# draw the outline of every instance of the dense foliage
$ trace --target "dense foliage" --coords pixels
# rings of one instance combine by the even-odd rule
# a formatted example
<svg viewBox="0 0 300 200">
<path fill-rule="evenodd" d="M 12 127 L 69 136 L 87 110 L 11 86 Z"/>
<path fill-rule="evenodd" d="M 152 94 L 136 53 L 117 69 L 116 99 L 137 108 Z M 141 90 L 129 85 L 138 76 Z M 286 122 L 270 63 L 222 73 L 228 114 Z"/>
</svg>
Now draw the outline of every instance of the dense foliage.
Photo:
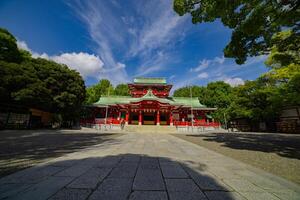
<svg viewBox="0 0 300 200">
<path fill-rule="evenodd" d="M 290 45 L 295 44 L 299 44 L 299 40 L 297 41 L 297 35 L 299 35 L 299 27 L 300 15 L 299 2 L 294 0 L 222 0 L 174 0 L 174 9 L 179 15 L 183 15 L 187 13 L 191 14 L 193 23 L 212 22 L 219 19 L 223 24 L 233 30 L 231 40 L 224 50 L 224 56 L 235 58 L 237 63 L 240 64 L 244 63 L 248 56 L 255 56 L 263 54 L 268 54 L 275 43 L 281 45 L 281 47 L 285 48 L 285 43 L 278 43 L 274 35 L 284 30 L 289 30 L 291 33 L 286 41 Z"/>
<path fill-rule="evenodd" d="M 30 53 L 23 50 L 17 49 L 16 40 L 7 30 L 0 29 L 0 94 L 0 103 L 5 104 L 16 104 L 32 108 L 36 108 L 59 114 L 63 117 L 63 120 L 72 120 L 77 117 L 78 117 L 81 105 L 85 98 L 85 88 L 83 79 L 78 72 L 69 68 L 65 65 L 59 64 L 49 60 L 38 58 L 36 59 L 31 57 Z"/>
<path fill-rule="evenodd" d="M 110 81 L 106 79 L 101 79 L 98 83 L 86 89 L 86 96 L 85 103 L 87 104 L 91 104 L 97 102 L 101 96 L 128 96 L 129 94 L 128 84 L 120 84 L 118 85 L 114 88 Z"/>
<path fill-rule="evenodd" d="M 212 107 L 216 107 L 219 109 L 214 114 L 215 118 L 222 122 L 224 119 L 224 114 L 229 119 L 233 119 L 242 118 L 254 123 L 257 122 L 272 122 L 277 121 L 280 114 L 281 109 L 288 106 L 300 106 L 300 52 L 300 42 L 296 43 L 290 42 L 287 41 L 292 32 L 288 30 L 277 34 L 271 39 L 276 41 L 272 47 L 272 50 L 265 64 L 271 69 L 266 73 L 261 75 L 257 80 L 251 81 L 246 81 L 244 85 L 233 87 L 223 82 L 213 82 L 208 84 L 207 87 L 192 86 L 192 94 L 194 97 L 198 96 L 202 104 Z M 183 87 L 185 88 L 180 88 L 174 92 L 174 96 L 190 96 L 190 87 Z M 299 35 L 293 39 L 299 40 Z M 194 92 L 196 91 L 201 91 L 200 93 Z"/>
</svg>

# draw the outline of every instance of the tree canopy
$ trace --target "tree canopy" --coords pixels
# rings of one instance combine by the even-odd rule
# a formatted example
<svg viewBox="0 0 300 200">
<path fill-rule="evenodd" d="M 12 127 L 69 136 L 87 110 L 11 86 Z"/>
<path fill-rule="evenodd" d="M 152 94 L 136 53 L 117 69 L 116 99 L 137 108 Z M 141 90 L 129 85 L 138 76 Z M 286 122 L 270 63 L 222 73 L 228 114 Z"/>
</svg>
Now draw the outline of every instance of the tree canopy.
<svg viewBox="0 0 300 200">
<path fill-rule="evenodd" d="M 235 58 L 237 64 L 243 64 L 246 60 L 248 56 L 255 56 L 269 53 L 275 42 L 278 44 L 278 48 L 286 48 L 284 43 L 277 43 L 276 37 L 274 36 L 284 30 L 289 30 L 289 37 L 286 38 L 286 42 L 290 45 L 292 44 L 299 45 L 299 27 L 300 15 L 299 2 L 292 0 L 237 0 L 233 1 L 229 0 L 174 0 L 174 9 L 179 15 L 183 15 L 187 13 L 191 14 L 193 23 L 212 22 L 219 19 L 223 24 L 233 30 L 231 40 L 224 50 L 224 56 Z"/>
<path fill-rule="evenodd" d="M 1 96 L 0 103 L 11 104 L 16 104 L 36 108 L 55 113 L 61 114 L 64 120 L 71 120 L 78 116 L 81 105 L 85 98 L 85 87 L 83 79 L 77 71 L 71 69 L 65 65 L 56 63 L 52 61 L 40 58 L 35 59 L 31 57 L 30 53 L 23 50 L 18 50 L 16 43 L 16 39 L 7 31 L 1 28 L 0 33 L 0 75 L 0 94 Z"/>
</svg>

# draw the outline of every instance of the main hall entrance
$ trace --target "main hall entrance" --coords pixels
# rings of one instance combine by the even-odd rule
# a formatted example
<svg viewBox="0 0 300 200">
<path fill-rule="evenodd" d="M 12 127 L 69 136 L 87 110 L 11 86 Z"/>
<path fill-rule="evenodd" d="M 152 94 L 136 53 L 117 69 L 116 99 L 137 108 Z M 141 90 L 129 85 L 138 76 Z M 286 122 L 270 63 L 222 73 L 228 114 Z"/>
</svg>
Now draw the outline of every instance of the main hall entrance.
<svg viewBox="0 0 300 200">
<path fill-rule="evenodd" d="M 143 125 L 155 125 L 156 123 L 156 116 L 154 112 L 150 113 L 147 113 L 147 112 L 143 114 Z"/>
</svg>

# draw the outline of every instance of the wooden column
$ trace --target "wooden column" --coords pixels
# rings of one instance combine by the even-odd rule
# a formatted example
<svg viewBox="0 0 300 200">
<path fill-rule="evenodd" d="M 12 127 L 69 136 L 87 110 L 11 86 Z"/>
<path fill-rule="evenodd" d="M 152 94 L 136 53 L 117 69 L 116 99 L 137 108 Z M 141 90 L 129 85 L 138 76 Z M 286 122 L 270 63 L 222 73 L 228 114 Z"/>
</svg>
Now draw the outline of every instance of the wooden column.
<svg viewBox="0 0 300 200">
<path fill-rule="evenodd" d="M 173 126 L 173 119 L 172 112 L 170 112 L 170 118 L 169 116 L 170 126 Z"/>
<path fill-rule="evenodd" d="M 141 125 L 142 125 L 142 111 L 140 109 L 139 114 L 139 120 L 138 124 Z"/>
<path fill-rule="evenodd" d="M 160 125 L 160 111 L 158 109 L 157 114 L 157 121 L 156 125 Z"/>
<path fill-rule="evenodd" d="M 125 121 L 126 125 L 128 125 L 129 117 L 129 111 L 126 111 Z"/>
</svg>

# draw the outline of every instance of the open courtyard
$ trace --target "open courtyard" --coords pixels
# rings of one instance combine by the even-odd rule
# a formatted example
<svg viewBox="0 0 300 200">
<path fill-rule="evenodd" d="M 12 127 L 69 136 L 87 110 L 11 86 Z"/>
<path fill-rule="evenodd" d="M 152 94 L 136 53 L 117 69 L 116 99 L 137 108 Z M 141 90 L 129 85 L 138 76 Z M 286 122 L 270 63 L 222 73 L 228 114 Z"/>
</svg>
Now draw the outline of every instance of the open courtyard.
<svg viewBox="0 0 300 200">
<path fill-rule="evenodd" d="M 1 132 L 2 136 L 1 152 L 6 149 L 6 152 L 1 154 L 1 169 L 13 174 L 0 178 L 0 199 L 125 199 L 183 199 L 296 199 L 300 199 L 300 188 L 297 184 L 237 160 L 230 155 L 217 153 L 216 150 L 200 143 L 195 144 L 168 134 L 134 133 L 114 134 L 100 133 L 94 130 L 85 129 L 81 130 L 55 131 L 21 131 L 17 132 L 9 131 Z M 22 159 L 27 160 L 28 166 L 34 166 L 12 173 L 14 171 L 26 167 L 22 164 L 19 168 L 13 161 L 22 163 Z M 210 146 L 214 147 L 214 140 Z M 255 141 L 251 147 L 255 148 Z M 244 149 L 250 148 L 247 144 Z M 26 142 L 28 136 L 31 139 Z M 188 137 L 182 135 L 178 137 Z M 295 155 L 293 159 L 298 159 Z M 200 137 L 209 137 L 204 135 Z"/>
</svg>

